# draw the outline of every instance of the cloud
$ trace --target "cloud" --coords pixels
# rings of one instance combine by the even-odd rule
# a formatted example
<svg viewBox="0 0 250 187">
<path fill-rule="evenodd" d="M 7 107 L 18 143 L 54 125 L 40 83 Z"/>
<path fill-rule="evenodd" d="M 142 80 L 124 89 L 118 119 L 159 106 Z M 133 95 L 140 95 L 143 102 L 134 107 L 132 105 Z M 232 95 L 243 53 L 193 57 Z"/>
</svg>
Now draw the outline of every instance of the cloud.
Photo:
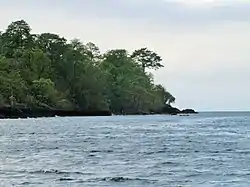
<svg viewBox="0 0 250 187">
<path fill-rule="evenodd" d="M 231 5 L 235 5 L 239 4 L 246 3 L 246 1 L 240 0 L 163 0 L 166 2 L 176 3 L 184 5 L 189 7 L 196 8 L 211 8 L 219 6 Z"/>
<path fill-rule="evenodd" d="M 184 4 L 189 6 L 190 5 L 195 6 L 200 5 L 204 6 L 207 5 L 205 6 L 210 5 L 208 6 L 212 5 L 219 4 L 217 3 L 222 1 L 214 0 L 164 0 L 167 2 L 175 2 Z"/>
<path fill-rule="evenodd" d="M 207 24 L 212 22 L 229 21 L 245 21 L 250 22 L 250 2 L 241 0 L 167 0 L 102 0 L 104 1 L 96 0 L 75 0 L 74 2 L 66 0 L 56 0 L 52 1 L 46 0 L 41 1 L 25 0 L 21 2 L 14 0 L 9 0 L 2 3 L 0 7 L 12 9 L 14 3 L 18 7 L 24 9 L 31 9 L 35 10 L 39 9 L 54 10 L 62 12 L 70 16 L 78 19 L 84 16 L 84 18 L 97 18 L 101 17 L 107 19 L 122 19 L 125 21 L 139 21 L 148 23 L 169 24 L 184 24 L 188 25 L 193 24 Z"/>
</svg>

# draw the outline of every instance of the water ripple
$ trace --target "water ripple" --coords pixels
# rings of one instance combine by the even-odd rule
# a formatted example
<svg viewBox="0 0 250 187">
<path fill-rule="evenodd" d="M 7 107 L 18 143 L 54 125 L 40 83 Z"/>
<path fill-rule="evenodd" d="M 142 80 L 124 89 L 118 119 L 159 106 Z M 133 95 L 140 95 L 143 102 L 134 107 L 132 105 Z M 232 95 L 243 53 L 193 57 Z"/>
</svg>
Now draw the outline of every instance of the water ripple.
<svg viewBox="0 0 250 187">
<path fill-rule="evenodd" d="M 80 186 L 99 187 L 106 186 L 113 187 L 126 186 L 145 187 L 217 187 L 221 186 L 240 187 L 250 187 L 250 113 L 203 113 L 193 116 L 126 116 L 71 118 L 47 118 L 11 120 L 1 120 L 0 127 L 0 186 L 36 186 L 40 187 L 53 186 Z"/>
</svg>

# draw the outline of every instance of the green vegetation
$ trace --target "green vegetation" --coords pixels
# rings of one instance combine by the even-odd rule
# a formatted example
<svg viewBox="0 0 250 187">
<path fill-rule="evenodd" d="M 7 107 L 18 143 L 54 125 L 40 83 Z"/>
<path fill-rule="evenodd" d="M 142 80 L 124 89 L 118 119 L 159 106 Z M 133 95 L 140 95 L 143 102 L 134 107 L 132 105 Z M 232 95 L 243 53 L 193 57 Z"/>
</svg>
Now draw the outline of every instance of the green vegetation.
<svg viewBox="0 0 250 187">
<path fill-rule="evenodd" d="M 11 23 L 4 32 L 0 32 L 0 106 L 12 106 L 21 105 L 27 107 L 39 107 L 63 109 L 102 110 L 110 109 L 114 113 L 135 113 L 156 111 L 174 102 L 175 98 L 161 85 L 155 85 L 152 74 L 148 73 L 146 69 L 157 69 L 163 66 L 161 57 L 154 52 L 146 48 L 136 50 L 130 54 L 124 49 L 112 49 L 101 55 L 98 47 L 92 43 L 83 44 L 80 40 L 76 39 L 69 41 L 59 35 L 50 33 L 32 34 L 30 26 L 23 20 L 19 20 Z"/>
</svg>

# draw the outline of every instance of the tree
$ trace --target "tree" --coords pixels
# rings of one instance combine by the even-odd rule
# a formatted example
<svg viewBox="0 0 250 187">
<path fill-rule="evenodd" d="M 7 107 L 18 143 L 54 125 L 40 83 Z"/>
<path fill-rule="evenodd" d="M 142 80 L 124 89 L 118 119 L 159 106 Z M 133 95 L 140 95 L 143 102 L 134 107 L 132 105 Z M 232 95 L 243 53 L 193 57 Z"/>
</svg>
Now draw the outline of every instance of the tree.
<svg viewBox="0 0 250 187">
<path fill-rule="evenodd" d="M 165 67 L 160 63 L 162 60 L 162 58 L 154 52 L 149 50 L 150 49 L 145 48 L 141 48 L 141 49 L 136 50 L 132 53 L 131 58 L 133 58 L 142 68 L 145 73 L 145 71 L 146 68 L 153 69 L 158 69 L 162 67 Z"/>
<path fill-rule="evenodd" d="M 49 78 L 51 73 L 52 73 L 51 66 L 51 62 L 49 58 L 39 49 L 30 50 L 28 49 L 23 51 L 20 58 L 19 57 L 19 62 L 18 67 L 23 78 L 29 83 L 30 83 L 34 80 L 42 78 Z"/>
<path fill-rule="evenodd" d="M 135 113 L 144 111 L 148 112 L 152 109 L 154 104 L 152 97 L 152 77 L 142 71 L 141 67 L 129 56 L 127 51 L 122 49 L 112 50 L 104 54 L 104 60 L 102 63 L 102 67 L 108 74 L 109 96 L 111 107 L 115 112 L 122 113 Z"/>
<path fill-rule="evenodd" d="M 164 103 L 164 104 L 168 104 L 169 105 L 175 102 L 175 98 L 172 94 L 167 91 L 166 90 L 162 85 L 156 85 L 155 87 L 155 91 L 159 93 L 157 94 L 160 94 L 160 96 L 162 99 Z"/>
<path fill-rule="evenodd" d="M 37 34 L 31 33 L 31 27 L 24 20 L 20 20 L 11 23 L 5 31 L 0 33 L 0 105 L 10 105 L 21 104 L 32 107 L 39 107 L 69 109 L 96 110 L 103 110 L 110 109 L 113 113 L 122 114 L 135 114 L 159 110 L 165 105 L 173 103 L 176 99 L 161 85 L 155 85 L 153 75 L 144 71 L 146 68 L 153 69 L 157 69 L 164 66 L 160 62 L 162 61 L 161 57 L 154 52 L 144 48 L 134 51 L 131 56 L 126 49 L 111 49 L 102 54 L 97 45 L 91 42 L 84 44 L 78 39 L 74 39 L 68 42 L 66 38 L 54 33 L 47 33 Z"/>
<path fill-rule="evenodd" d="M 97 62 L 100 58 L 101 56 L 100 51 L 98 47 L 98 45 L 97 47 L 94 43 L 90 42 L 89 42 L 85 45 L 84 46 L 85 52 L 88 57 L 90 61 L 95 62 Z"/>
<path fill-rule="evenodd" d="M 26 84 L 24 80 L 22 78 L 19 71 L 15 69 L 9 69 L 12 68 L 12 67 L 8 59 L 4 58 L 0 58 L 0 91 L 2 100 L 6 101 L 6 104 L 9 105 L 10 103 L 10 98 L 15 98 L 16 102 L 22 103 L 23 101 L 24 103 L 27 96 L 27 93 L 28 89 Z"/>
<path fill-rule="evenodd" d="M 36 104 L 39 106 L 56 106 L 57 101 L 59 100 L 58 97 L 58 92 L 56 91 L 54 83 L 49 79 L 48 79 L 41 78 L 37 80 L 33 80 L 31 90 L 32 95 L 33 95 L 36 100 Z"/>
<path fill-rule="evenodd" d="M 33 35 L 31 35 L 31 29 L 27 23 L 23 20 L 19 20 L 11 23 L 6 30 L 6 31 L 1 34 L 1 38 L 2 52 L 5 56 L 10 58 L 14 57 L 16 51 L 21 49 L 33 47 L 34 41 Z"/>
</svg>

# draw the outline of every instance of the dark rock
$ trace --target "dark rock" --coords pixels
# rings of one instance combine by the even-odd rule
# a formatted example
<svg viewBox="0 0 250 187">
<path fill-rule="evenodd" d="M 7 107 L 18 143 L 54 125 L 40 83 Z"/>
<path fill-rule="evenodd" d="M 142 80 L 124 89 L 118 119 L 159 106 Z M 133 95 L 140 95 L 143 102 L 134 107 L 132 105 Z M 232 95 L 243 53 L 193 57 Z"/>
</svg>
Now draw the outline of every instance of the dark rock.
<svg viewBox="0 0 250 187">
<path fill-rule="evenodd" d="M 190 114 L 196 114 L 197 112 L 192 109 L 189 109 L 181 110 L 177 108 L 173 107 L 170 105 L 166 104 L 165 106 L 160 109 L 156 111 L 151 111 L 151 115 L 152 113 L 155 114 L 167 114 L 172 115 L 185 114 L 183 115 Z"/>
<path fill-rule="evenodd" d="M 15 108 L 7 106 L 3 106 L 5 107 L 0 107 L 0 118 L 26 118 L 31 117 L 29 118 L 44 117 L 53 117 L 58 116 L 62 117 L 81 116 L 110 116 L 112 115 L 110 111 L 95 111 L 87 110 L 89 111 L 83 110 L 61 110 L 55 109 L 35 108 L 25 108 L 27 107 L 19 108 Z"/>
<path fill-rule="evenodd" d="M 186 114 L 197 114 L 199 112 L 194 111 L 196 110 L 190 109 L 185 109 L 183 110 L 179 113 Z"/>
<path fill-rule="evenodd" d="M 164 114 L 177 115 L 179 112 L 180 114 L 180 110 L 177 108 L 170 106 L 172 105 L 167 105 L 167 104 L 162 108 L 161 113 Z"/>
</svg>

